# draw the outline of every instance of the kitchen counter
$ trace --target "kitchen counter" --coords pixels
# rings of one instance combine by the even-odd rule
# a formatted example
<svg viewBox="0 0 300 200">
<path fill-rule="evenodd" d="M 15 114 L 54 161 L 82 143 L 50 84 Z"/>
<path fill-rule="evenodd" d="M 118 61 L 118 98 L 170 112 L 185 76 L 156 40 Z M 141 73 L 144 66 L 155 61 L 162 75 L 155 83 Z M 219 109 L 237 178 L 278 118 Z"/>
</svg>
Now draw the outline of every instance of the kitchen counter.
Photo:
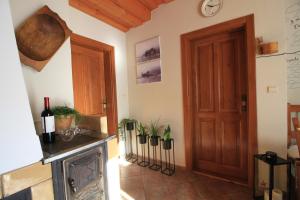
<svg viewBox="0 0 300 200">
<path fill-rule="evenodd" d="M 67 138 L 57 134 L 55 143 L 51 144 L 44 144 L 41 137 L 40 138 L 44 157 L 42 161 L 43 161 L 44 164 L 52 162 L 63 158 L 71 155 L 91 148 L 99 145 L 112 139 L 116 137 L 116 135 L 109 135 L 94 131 L 85 131 L 84 133 L 76 135 L 72 138 Z"/>
</svg>

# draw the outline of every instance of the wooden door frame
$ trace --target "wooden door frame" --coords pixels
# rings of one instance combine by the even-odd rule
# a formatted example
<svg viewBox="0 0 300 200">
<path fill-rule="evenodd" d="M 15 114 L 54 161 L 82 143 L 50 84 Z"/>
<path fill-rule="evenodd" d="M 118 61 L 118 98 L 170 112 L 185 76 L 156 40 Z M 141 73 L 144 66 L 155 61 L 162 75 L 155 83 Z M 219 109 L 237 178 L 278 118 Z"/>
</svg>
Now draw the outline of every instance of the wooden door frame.
<svg viewBox="0 0 300 200">
<path fill-rule="evenodd" d="M 248 186 L 253 188 L 253 156 L 257 151 L 257 127 L 256 92 L 256 61 L 255 54 L 256 50 L 255 45 L 254 16 L 253 14 L 242 17 L 225 22 L 181 35 L 182 76 L 183 103 L 185 146 L 186 167 L 189 171 L 193 169 L 193 164 L 192 119 L 192 83 L 191 76 L 192 78 L 191 56 L 191 42 L 196 39 L 203 38 L 211 35 L 234 30 L 244 30 L 245 32 L 246 49 L 247 81 L 248 105 L 248 117 L 247 121 L 248 139 Z"/>
<path fill-rule="evenodd" d="M 109 45 L 89 38 L 73 33 L 72 32 L 71 39 L 71 44 L 76 44 L 78 45 L 87 47 L 94 50 L 103 52 L 104 54 L 104 62 L 105 78 L 106 76 L 105 83 L 105 89 L 107 104 L 107 115 L 108 131 L 109 135 L 113 135 L 117 134 L 118 121 L 117 110 L 117 101 L 116 88 L 115 65 L 115 60 L 114 47 Z"/>
</svg>

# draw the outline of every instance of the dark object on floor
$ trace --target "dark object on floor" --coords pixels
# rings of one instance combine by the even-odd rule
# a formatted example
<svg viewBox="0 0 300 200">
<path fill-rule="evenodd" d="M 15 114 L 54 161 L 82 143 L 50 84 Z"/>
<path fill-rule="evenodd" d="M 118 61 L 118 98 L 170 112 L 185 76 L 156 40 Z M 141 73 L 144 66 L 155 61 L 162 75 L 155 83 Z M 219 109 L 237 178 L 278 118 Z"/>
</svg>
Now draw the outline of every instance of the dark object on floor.
<svg viewBox="0 0 300 200">
<path fill-rule="evenodd" d="M 174 139 L 170 139 L 166 140 L 162 139 L 161 142 L 162 140 L 161 144 L 163 144 L 164 153 L 165 157 L 165 158 L 164 162 L 161 158 L 161 161 L 165 163 L 164 166 L 162 163 L 161 172 L 161 173 L 165 174 L 169 176 L 172 176 L 175 172 L 175 156 L 174 147 L 175 149 L 174 143 Z M 171 149 L 172 151 L 172 156 L 173 158 L 171 162 Z M 174 163 L 171 163 L 172 162 Z"/>
<path fill-rule="evenodd" d="M 294 169 L 294 173 L 291 174 L 293 174 L 291 182 L 291 199 L 294 200 L 300 200 L 300 162 L 299 158 L 289 158 L 290 162 L 291 161 L 293 167 L 292 168 L 293 171 Z"/>
<path fill-rule="evenodd" d="M 263 162 L 268 165 L 269 165 L 269 200 L 272 200 L 272 191 L 274 188 L 274 167 L 283 165 L 287 165 L 288 168 L 287 173 L 288 180 L 287 181 L 287 190 L 288 188 L 287 197 L 284 199 L 291 200 L 291 162 L 282 158 L 278 156 L 277 156 L 275 161 L 274 162 L 274 158 L 270 160 L 271 159 L 267 157 L 268 155 L 266 154 L 257 154 L 253 156 L 254 162 L 253 171 L 254 178 L 253 187 L 253 198 L 256 200 L 264 199 L 262 192 L 265 192 L 263 191 L 259 191 L 258 187 L 259 183 L 258 174 L 258 163 L 259 161 Z M 269 155 L 270 157 L 270 152 Z"/>
<path fill-rule="evenodd" d="M 270 151 L 266 151 L 265 156 L 266 154 L 266 160 L 270 162 L 276 162 L 277 158 L 277 154 L 274 152 Z"/>
<path fill-rule="evenodd" d="M 152 162 L 149 168 L 156 171 L 160 170 L 162 166 L 161 145 L 161 141 L 160 136 L 152 136 L 149 138 L 152 150 Z M 159 143 L 159 154 L 157 153 L 158 145 Z M 160 161 L 158 160 L 158 156 L 160 156 Z M 151 152 L 151 149 L 148 150 Z"/>
<path fill-rule="evenodd" d="M 137 156 L 134 154 L 132 142 L 133 133 L 135 133 L 135 135 L 137 135 L 136 128 L 136 122 L 131 121 L 129 122 L 124 123 L 123 127 L 125 138 L 125 146 L 126 156 L 126 160 L 132 163 L 135 163 L 137 160 Z"/>
<path fill-rule="evenodd" d="M 147 136 L 145 135 L 138 135 L 139 139 L 139 143 L 141 144 L 145 144 L 147 141 Z"/>
<path fill-rule="evenodd" d="M 163 143 L 163 149 L 166 150 L 170 150 L 172 146 L 171 144 L 171 140 L 164 140 Z"/>
<path fill-rule="evenodd" d="M 141 134 L 136 136 L 136 141 L 139 141 L 139 145 L 136 142 L 137 156 L 137 163 L 139 166 L 146 167 L 150 165 L 150 161 L 149 144 L 148 135 L 141 135 Z M 141 147 L 141 157 L 139 154 L 139 146 Z M 147 153 L 148 151 L 147 156 L 146 158 L 146 153 L 146 151 Z M 147 147 L 147 151 L 146 150 Z"/>
</svg>

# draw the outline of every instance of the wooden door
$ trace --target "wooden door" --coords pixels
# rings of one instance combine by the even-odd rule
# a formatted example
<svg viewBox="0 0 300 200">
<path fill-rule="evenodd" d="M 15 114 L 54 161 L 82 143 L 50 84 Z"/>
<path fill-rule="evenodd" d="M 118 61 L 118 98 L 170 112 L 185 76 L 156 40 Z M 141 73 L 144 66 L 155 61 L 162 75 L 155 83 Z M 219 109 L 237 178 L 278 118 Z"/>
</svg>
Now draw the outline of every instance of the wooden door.
<svg viewBox="0 0 300 200">
<path fill-rule="evenodd" d="M 192 100 L 193 120 L 192 124 L 193 132 L 193 166 L 194 170 L 211 174 L 238 181 L 247 182 L 248 175 L 248 158 L 247 107 L 246 103 L 247 93 L 247 82 L 245 56 L 245 37 L 243 31 L 236 31 L 219 34 L 195 40 L 191 43 L 192 84 L 193 102 Z"/>
<path fill-rule="evenodd" d="M 106 106 L 105 82 L 104 59 L 104 53 L 101 51 L 86 47 L 75 44 L 72 44 L 72 64 L 73 82 L 74 100 L 75 108 L 82 114 L 86 115 L 90 115 L 105 116 L 106 114 L 105 106 Z"/>
</svg>

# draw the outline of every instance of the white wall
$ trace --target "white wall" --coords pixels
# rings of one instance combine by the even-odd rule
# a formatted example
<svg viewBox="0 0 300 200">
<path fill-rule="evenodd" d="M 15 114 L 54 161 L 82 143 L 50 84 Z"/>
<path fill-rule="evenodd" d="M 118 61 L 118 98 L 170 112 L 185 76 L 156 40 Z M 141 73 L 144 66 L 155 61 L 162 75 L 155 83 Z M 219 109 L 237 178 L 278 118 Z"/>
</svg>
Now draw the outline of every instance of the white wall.
<svg viewBox="0 0 300 200">
<path fill-rule="evenodd" d="M 300 18 L 300 0 L 286 0 L 286 8 L 285 12 L 286 22 L 286 35 L 287 43 L 286 48 L 287 46 L 287 52 L 293 52 L 300 51 L 300 20 L 296 20 Z M 288 102 L 292 104 L 300 104 L 300 52 L 297 53 L 286 55 L 287 60 L 288 72 Z"/>
<path fill-rule="evenodd" d="M 62 19 L 64 19 L 69 27 L 73 32 L 110 45 L 115 46 L 115 55 L 117 88 L 118 110 L 118 115 L 119 119 L 126 117 L 128 114 L 128 98 L 126 48 L 126 34 L 104 23 L 69 6 L 68 0 L 27 0 L 23 1 L 21 6 L 19 0 L 10 0 L 14 27 L 16 28 L 27 18 L 44 5 L 48 5 L 53 11 L 58 13 Z M 56 53 L 42 71 L 38 72 L 27 66 L 23 66 L 23 71 L 29 96 L 31 107 L 35 120 L 39 120 L 41 111 L 43 110 L 43 96 L 50 96 L 51 105 L 66 104 L 73 107 L 73 95 L 72 78 L 71 55 L 70 42 L 68 39 Z"/>
<path fill-rule="evenodd" d="M 281 53 L 285 50 L 284 33 L 284 0 L 225 0 L 223 8 L 215 17 L 205 18 L 199 15 L 198 11 L 200 0 L 176 0 L 160 7 L 152 13 L 152 20 L 139 27 L 130 30 L 127 34 L 128 76 L 129 98 L 129 110 L 131 116 L 139 120 L 146 122 L 160 118 L 161 123 L 169 123 L 173 130 L 172 134 L 175 139 L 176 145 L 175 151 L 177 164 L 185 166 L 182 94 L 181 69 L 180 35 L 198 29 L 253 13 L 255 14 L 255 27 L 257 36 L 263 36 L 265 41 L 278 41 Z M 287 71 L 284 57 L 257 58 L 257 89 L 258 123 L 258 137 L 259 151 L 272 150 L 278 152 L 280 155 L 285 156 L 286 146 L 286 105 L 287 101 L 286 76 Z M 162 82 L 150 84 L 136 84 L 135 45 L 138 42 L 159 35 L 161 40 L 162 76 Z M 277 86 L 277 93 L 267 93 L 267 86 Z"/>
<path fill-rule="evenodd" d="M 42 158 L 42 153 L 39 140 L 36 134 L 35 135 L 34 125 L 30 109 L 22 72 L 21 66 L 18 55 L 17 46 L 15 40 L 14 32 L 8 0 L 0 0 L 0 19 L 6 19 L 1 21 L 0 26 L 0 87 L 1 94 L 0 103 L 0 139 L 1 143 L 0 148 L 0 157 L 1 161 L 0 168 L 0 174 L 20 168 L 38 161 Z"/>
</svg>

